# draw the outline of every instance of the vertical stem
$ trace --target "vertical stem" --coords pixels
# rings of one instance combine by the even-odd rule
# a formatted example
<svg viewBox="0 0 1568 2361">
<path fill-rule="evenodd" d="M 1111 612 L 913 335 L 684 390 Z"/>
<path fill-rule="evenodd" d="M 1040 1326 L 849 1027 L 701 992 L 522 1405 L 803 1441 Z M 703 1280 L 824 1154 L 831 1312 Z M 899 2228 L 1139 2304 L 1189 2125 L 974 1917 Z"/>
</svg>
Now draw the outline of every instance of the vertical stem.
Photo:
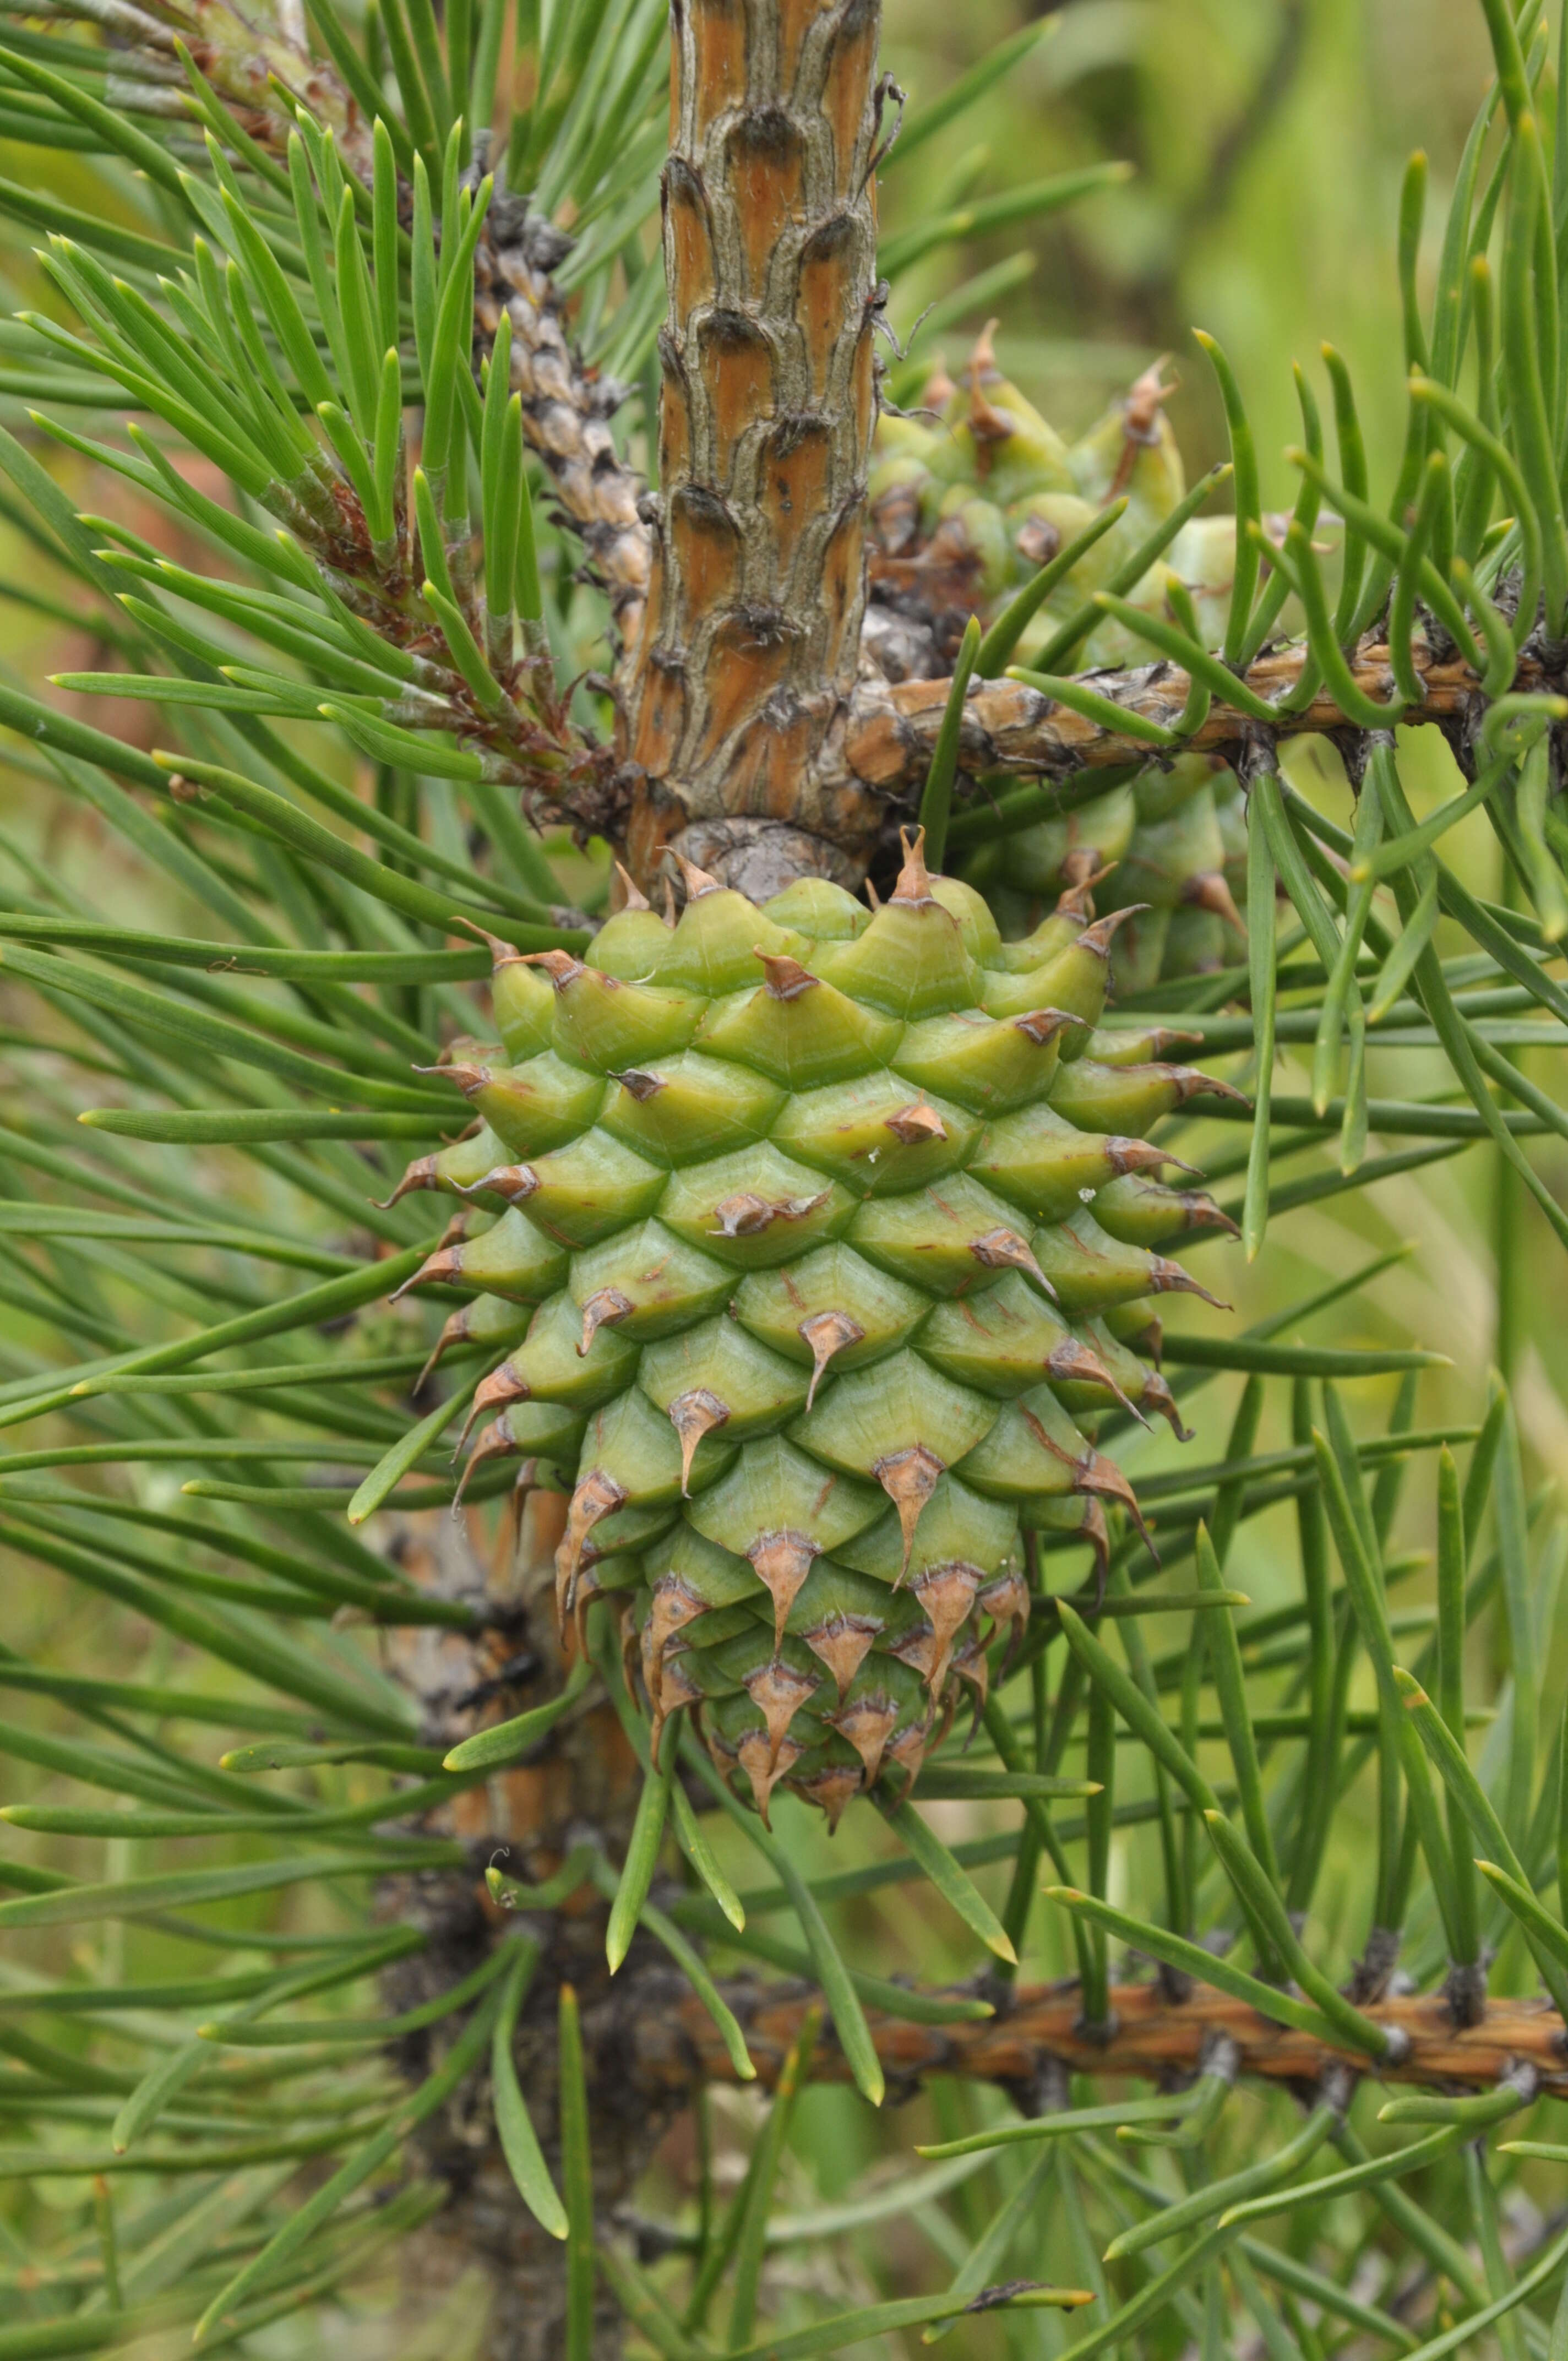
<svg viewBox="0 0 1568 2361">
<path fill-rule="evenodd" d="M 873 175 L 882 115 L 877 60 L 881 0 L 675 0 L 672 9 L 672 138 L 662 190 L 669 314 L 663 336 L 659 494 L 646 501 L 655 544 L 648 611 L 630 680 L 630 752 L 642 775 L 627 838 L 633 868 L 650 883 L 667 843 L 760 897 L 808 869 L 856 878 L 875 836 L 876 807 L 858 790 L 817 789 L 813 767 L 854 680 L 863 596 L 863 488 L 877 407 L 872 350 L 876 277 Z"/>
</svg>

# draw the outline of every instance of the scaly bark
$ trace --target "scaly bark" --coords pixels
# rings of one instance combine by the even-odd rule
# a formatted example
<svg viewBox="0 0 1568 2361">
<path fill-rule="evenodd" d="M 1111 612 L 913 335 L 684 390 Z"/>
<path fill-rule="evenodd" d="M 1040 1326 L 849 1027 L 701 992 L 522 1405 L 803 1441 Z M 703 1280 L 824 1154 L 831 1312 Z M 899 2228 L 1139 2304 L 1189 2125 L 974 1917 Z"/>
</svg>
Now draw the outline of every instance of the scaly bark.
<svg viewBox="0 0 1568 2361">
<path fill-rule="evenodd" d="M 653 884 L 668 847 L 760 901 L 805 872 L 858 883 L 881 825 L 881 803 L 843 760 L 837 746 L 856 671 L 864 594 L 864 486 L 876 407 L 873 337 L 876 322 L 874 169 L 883 108 L 877 70 L 880 0 L 675 0 L 672 12 L 672 139 L 662 194 L 670 316 L 662 337 L 661 493 L 644 503 L 655 538 L 648 615 L 626 686 L 628 751 L 639 772 L 628 834 L 630 865 L 643 885 Z"/>
</svg>

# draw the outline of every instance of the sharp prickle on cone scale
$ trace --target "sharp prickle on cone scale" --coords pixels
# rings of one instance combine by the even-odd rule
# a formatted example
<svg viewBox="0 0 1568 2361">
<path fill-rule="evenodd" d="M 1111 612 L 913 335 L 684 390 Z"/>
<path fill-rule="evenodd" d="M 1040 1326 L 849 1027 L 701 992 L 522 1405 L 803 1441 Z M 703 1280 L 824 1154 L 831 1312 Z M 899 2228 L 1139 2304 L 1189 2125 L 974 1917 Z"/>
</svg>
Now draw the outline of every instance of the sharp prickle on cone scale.
<svg viewBox="0 0 1568 2361">
<path fill-rule="evenodd" d="M 1143 1529 L 1129 1483 L 1076 1422 L 1110 1407 L 1176 1416 L 1168 1388 L 1105 1323 L 1104 1313 L 1193 1281 L 1155 1247 L 1224 1222 L 1205 1196 L 1159 1185 L 1160 1151 L 1124 1130 L 1127 1109 L 1165 1113 L 1202 1079 L 1143 1056 L 1131 1067 L 1065 1052 L 1097 1046 L 1116 918 L 1086 925 L 1078 908 L 1032 972 L 1013 967 L 974 889 L 928 871 L 916 833 L 891 895 L 874 913 L 819 880 L 757 906 L 686 862 L 679 922 L 640 933 L 635 974 L 619 973 L 620 938 L 644 907 L 633 897 L 583 955 L 497 953 L 492 1001 L 501 1048 L 470 1044 L 442 1070 L 482 1115 L 477 1133 L 414 1159 L 404 1186 L 451 1190 L 484 1208 L 411 1280 L 474 1290 L 437 1344 L 494 1342 L 462 1438 L 479 1431 L 464 1469 L 515 1455 L 525 1484 L 568 1492 L 555 1594 L 563 1621 L 612 1593 L 653 1736 L 684 1706 L 720 1769 L 765 1813 L 783 1784 L 839 1817 L 855 1793 L 905 1790 L 966 1686 L 984 1699 L 990 1643 L 1027 1620 L 1024 1530 L 1080 1538 L 1103 1561 L 1108 1502 Z"/>
</svg>

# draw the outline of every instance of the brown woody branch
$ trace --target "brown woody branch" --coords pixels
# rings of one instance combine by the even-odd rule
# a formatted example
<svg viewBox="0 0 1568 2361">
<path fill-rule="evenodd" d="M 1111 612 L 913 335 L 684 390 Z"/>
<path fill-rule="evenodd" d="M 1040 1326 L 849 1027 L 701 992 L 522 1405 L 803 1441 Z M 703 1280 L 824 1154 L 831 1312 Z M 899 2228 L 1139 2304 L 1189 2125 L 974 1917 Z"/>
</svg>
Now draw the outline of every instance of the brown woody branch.
<svg viewBox="0 0 1568 2361">
<path fill-rule="evenodd" d="M 966 703 L 959 749 L 960 767 L 970 775 L 997 773 L 1055 776 L 1149 758 L 1148 744 L 1080 714 L 1019 682 L 989 679 L 974 686 Z M 890 683 L 861 677 L 851 703 L 840 754 L 847 774 L 894 801 L 924 782 L 950 686 L 945 679 Z M 1358 688 L 1390 708 L 1388 723 L 1461 720 L 1482 689 L 1478 676 L 1462 661 L 1437 657 L 1418 639 L 1411 653 L 1426 693 L 1423 703 L 1399 711 L 1386 644 L 1367 639 L 1354 653 L 1351 668 Z M 1207 751 L 1235 748 L 1266 730 L 1277 735 L 1330 732 L 1355 728 L 1332 697 L 1321 691 L 1297 709 L 1279 711 L 1267 725 L 1216 698 L 1203 725 L 1183 743 Z M 1189 675 L 1172 664 L 1083 675 L 1095 691 L 1127 713 L 1168 728 L 1178 724 L 1190 690 Z M 1307 652 L 1298 644 L 1265 653 L 1245 675 L 1246 686 L 1271 705 L 1290 695 L 1299 682 Z M 1518 687 L 1540 687 L 1539 669 L 1527 655 L 1521 662 Z"/>
<path fill-rule="evenodd" d="M 1164 2078 L 1195 2073 L 1216 2036 L 1227 2036 L 1239 2056 L 1241 2073 L 1299 2086 L 1314 2086 L 1330 2067 L 1440 2090 L 1486 2090 L 1520 2066 L 1534 2069 L 1543 2091 L 1568 2097 L 1568 2037 L 1555 2009 L 1545 1999 L 1497 1999 L 1476 2024 L 1460 2026 L 1442 1995 L 1401 1996 L 1364 2005 L 1362 2013 L 1375 2024 L 1402 2030 L 1409 2045 L 1398 2063 L 1378 2063 L 1275 2022 L 1212 1988 L 1196 1985 L 1178 2002 L 1156 1981 L 1113 1987 L 1110 2031 L 1102 2036 L 1083 2027 L 1080 1990 L 1073 1982 L 1025 1989 L 997 2017 L 931 2026 L 869 2012 L 871 2033 L 892 2090 L 905 2092 L 928 2074 L 960 2075 L 1030 2092 L 1052 2065 L 1099 2077 Z M 667 2005 L 641 2010 L 630 2033 L 632 2072 L 650 2093 L 671 2095 L 696 2081 L 736 2079 L 717 2030 L 699 2002 L 683 1986 Z M 761 2082 L 772 2084 L 816 1994 L 800 1983 L 770 1987 L 748 1982 L 725 1987 L 726 1997 L 740 2019 Z M 824 2079 L 849 2080 L 849 2070 L 828 2026 L 819 2042 L 812 2072 Z"/>
</svg>

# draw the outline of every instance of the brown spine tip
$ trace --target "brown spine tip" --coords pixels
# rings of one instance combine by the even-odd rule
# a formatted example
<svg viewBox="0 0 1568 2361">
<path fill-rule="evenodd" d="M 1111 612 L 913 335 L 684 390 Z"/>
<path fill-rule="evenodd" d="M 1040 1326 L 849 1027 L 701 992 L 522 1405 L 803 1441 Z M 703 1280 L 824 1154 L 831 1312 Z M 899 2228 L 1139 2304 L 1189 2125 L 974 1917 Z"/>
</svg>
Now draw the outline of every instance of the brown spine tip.
<svg viewBox="0 0 1568 2361">
<path fill-rule="evenodd" d="M 459 1192 L 467 1197 L 488 1192 L 501 1195 L 510 1206 L 521 1203 L 536 1192 L 540 1184 L 534 1169 L 525 1163 L 495 1167 L 479 1180 L 462 1188 Z"/>
<path fill-rule="evenodd" d="M 447 1318 L 425 1363 L 411 1389 L 411 1395 L 417 1398 L 446 1352 L 467 1338 L 473 1304 L 469 1302 L 463 1305 Z"/>
<path fill-rule="evenodd" d="M 1085 1020 L 1072 1012 L 1048 1007 L 1022 1015 L 1011 1020 L 1014 1027 L 1037 1046 L 1046 1047 L 1063 1031 L 1075 1027 L 1084 1027 Z"/>
<path fill-rule="evenodd" d="M 384 1201 L 371 1201 L 378 1210 L 389 1210 L 410 1192 L 439 1189 L 442 1179 L 435 1152 L 417 1158 L 411 1161 L 390 1195 Z"/>
<path fill-rule="evenodd" d="M 759 1534 L 745 1554 L 773 1598 L 774 1611 L 774 1653 L 781 1648 L 789 1612 L 818 1552 L 817 1543 L 799 1531 L 785 1528 Z"/>
<path fill-rule="evenodd" d="M 827 1817 L 829 1837 L 834 1836 L 848 1803 L 861 1791 L 864 1784 L 862 1773 L 852 1765 L 841 1763 L 827 1765 L 795 1783 L 795 1791 L 807 1802 L 822 1809 Z"/>
<path fill-rule="evenodd" d="M 488 1066 L 466 1060 L 458 1060 L 428 1067 L 415 1067 L 411 1070 L 417 1073 L 433 1075 L 451 1082 L 468 1098 L 492 1080 L 492 1070 Z"/>
<path fill-rule="evenodd" d="M 1129 1479 L 1113 1461 L 1091 1449 L 1076 1471 L 1074 1489 L 1093 1496 L 1096 1502 L 1109 1498 L 1121 1501 L 1157 1565 L 1160 1562 Z"/>
<path fill-rule="evenodd" d="M 1005 1679 L 1027 1627 L 1030 1611 L 1030 1597 L 1024 1576 L 1016 1568 L 1011 1568 L 980 1588 L 976 1604 L 992 1620 L 993 1638 L 1005 1622 L 1011 1627 L 1002 1675 Z"/>
<path fill-rule="evenodd" d="M 1241 1234 L 1238 1224 L 1204 1191 L 1179 1191 L 1181 1204 L 1188 1217 L 1190 1227 L 1196 1232 L 1212 1232 L 1238 1238 Z"/>
<path fill-rule="evenodd" d="M 985 1268 L 995 1269 L 1016 1268 L 1032 1279 L 1050 1301 L 1057 1301 L 1057 1291 L 1042 1270 L 1031 1247 L 1016 1232 L 998 1226 L 970 1242 L 969 1252 Z"/>
<path fill-rule="evenodd" d="M 769 1739 L 761 1731 L 750 1731 L 740 1741 L 737 1750 L 738 1763 L 751 1783 L 753 1797 L 764 1828 L 771 1829 L 770 1805 L 773 1788 L 788 1773 L 804 1750 L 792 1739 L 785 1736 L 776 1752 L 771 1748 Z"/>
<path fill-rule="evenodd" d="M 555 1593 L 558 1628 L 563 1628 L 571 1609 L 576 1579 L 590 1534 L 598 1522 L 624 1504 L 627 1495 L 624 1489 L 603 1471 L 595 1469 L 580 1478 L 573 1493 L 568 1510 L 565 1532 L 555 1555 Z"/>
<path fill-rule="evenodd" d="M 469 1482 L 480 1466 L 494 1458 L 516 1455 L 520 1447 L 513 1438 L 503 1413 L 493 1424 L 467 1457 L 459 1477 L 452 1505 L 454 1515 L 459 1510 Z M 538 1464 L 534 1459 L 526 1461 L 529 1483 Z"/>
<path fill-rule="evenodd" d="M 1197 1095 L 1212 1095 L 1245 1106 L 1252 1104 L 1245 1093 L 1227 1082 L 1201 1070 L 1179 1066 L 1167 1068 L 1167 1078 L 1175 1083 L 1179 1093 L 1179 1104 Z"/>
<path fill-rule="evenodd" d="M 510 1408 L 512 1403 L 529 1399 L 532 1389 L 510 1360 L 507 1358 L 483 1379 L 477 1389 L 454 1452 L 455 1458 L 461 1452 L 474 1425 L 488 1413 Z"/>
<path fill-rule="evenodd" d="M 442 1246 L 429 1255 L 420 1268 L 391 1294 L 388 1301 L 396 1302 L 411 1290 L 423 1284 L 456 1279 L 461 1275 L 463 1248 L 461 1242 L 449 1246 Z"/>
<path fill-rule="evenodd" d="M 927 1680 L 933 1695 L 940 1686 L 948 1670 L 954 1641 L 968 1620 L 983 1577 L 980 1569 L 968 1562 L 953 1561 L 926 1569 L 911 1586 L 930 1625 L 936 1643 L 936 1663 Z"/>
<path fill-rule="evenodd" d="M 1093 916 L 1092 891 L 1113 874 L 1115 863 L 1102 864 L 1098 848 L 1085 846 L 1072 849 L 1064 858 L 1061 870 L 1068 884 L 1056 904 L 1056 915 L 1059 917 L 1078 917 L 1086 920 Z"/>
<path fill-rule="evenodd" d="M 1245 939 L 1245 928 L 1223 873 L 1217 871 L 1195 874 L 1185 881 L 1181 893 L 1182 902 L 1219 917 L 1239 935 Z"/>
<path fill-rule="evenodd" d="M 1162 406 L 1179 388 L 1179 379 L 1164 384 L 1163 374 L 1171 356 L 1161 356 L 1130 388 L 1124 404 L 1124 432 L 1128 440 L 1150 445 L 1157 441 Z"/>
<path fill-rule="evenodd" d="M 964 377 L 971 391 L 986 381 L 995 382 L 1001 378 L 994 349 L 994 338 L 1000 319 L 993 317 L 986 322 L 977 336 L 965 366 Z"/>
<path fill-rule="evenodd" d="M 800 1637 L 822 1663 L 835 1681 L 841 1702 L 883 1628 L 866 1617 L 837 1612 Z"/>
<path fill-rule="evenodd" d="M 1108 958 L 1112 942 L 1119 928 L 1133 917 L 1147 911 L 1151 906 L 1145 904 L 1135 904 L 1124 906 L 1110 913 L 1085 928 L 1077 939 L 1077 948 L 1085 949 L 1102 958 Z"/>
<path fill-rule="evenodd" d="M 557 993 L 563 991 L 579 976 L 588 972 L 582 961 L 562 950 L 553 949 L 518 955 L 520 963 L 538 965 L 545 971 Z"/>
<path fill-rule="evenodd" d="M 652 906 L 623 864 L 618 859 L 613 865 L 621 891 L 620 910 L 635 912 L 649 910 Z"/>
<path fill-rule="evenodd" d="M 1183 1444 L 1190 1443 L 1194 1439 L 1194 1431 L 1184 1427 L 1174 1395 L 1168 1382 L 1157 1370 L 1150 1370 L 1146 1375 L 1143 1391 L 1143 1403 L 1168 1420 L 1177 1439 Z"/>
<path fill-rule="evenodd" d="M 661 1698 L 665 1653 L 675 1636 L 707 1609 L 707 1603 L 678 1575 L 672 1571 L 663 1575 L 653 1586 L 649 1615 L 641 1634 L 643 1679 L 651 1702 L 657 1710 Z"/>
<path fill-rule="evenodd" d="M 938 1112 L 923 1099 L 897 1111 L 884 1120 L 883 1127 L 889 1130 L 901 1144 L 915 1146 L 928 1142 L 945 1142 L 949 1136 Z"/>
<path fill-rule="evenodd" d="M 613 1288 L 604 1288 L 592 1292 L 584 1301 L 582 1338 L 576 1348 L 577 1357 L 586 1357 L 600 1326 L 618 1324 L 632 1313 L 635 1305 L 621 1291 Z"/>
<path fill-rule="evenodd" d="M 806 1218 L 825 1202 L 829 1191 L 824 1191 L 808 1197 L 795 1197 L 770 1201 L 754 1192 L 740 1191 L 723 1200 L 714 1208 L 718 1224 L 708 1235 L 718 1237 L 746 1237 L 760 1235 L 778 1220 L 792 1222 Z"/>
<path fill-rule="evenodd" d="M 905 1778 L 905 1795 L 912 1791 L 918 1777 L 931 1739 L 932 1724 L 928 1719 L 922 1722 L 909 1725 L 890 1741 L 886 1749 L 886 1761 L 904 1772 Z"/>
<path fill-rule="evenodd" d="M 901 829 L 900 837 L 903 852 L 903 864 L 890 899 L 892 903 L 917 906 L 932 901 L 930 876 L 924 857 L 925 829 L 917 826 L 913 832 Z"/>
<path fill-rule="evenodd" d="M 672 855 L 678 866 L 687 903 L 692 903 L 709 894 L 725 890 L 718 879 L 702 869 L 677 851 Z"/>
<path fill-rule="evenodd" d="M 1176 1261 L 1155 1254 L 1150 1258 L 1150 1292 L 1186 1292 L 1193 1294 L 1215 1308 L 1230 1312 L 1233 1306 L 1221 1301 L 1198 1282 Z"/>
<path fill-rule="evenodd" d="M 1048 1356 L 1046 1365 L 1048 1377 L 1069 1382 L 1088 1382 L 1105 1387 L 1120 1406 L 1146 1428 L 1149 1422 L 1141 1411 L 1126 1395 L 1105 1365 L 1091 1348 L 1075 1339 L 1069 1338 L 1054 1348 Z"/>
<path fill-rule="evenodd" d="M 938 353 L 933 359 L 931 370 L 920 395 L 920 407 L 939 412 L 945 409 L 959 389 L 947 369 L 944 357 Z"/>
<path fill-rule="evenodd" d="M 897 1704 L 884 1694 L 880 1692 L 859 1698 L 825 1719 L 861 1757 L 866 1788 L 873 1787 L 882 1769 L 884 1753 L 899 1716 Z"/>
<path fill-rule="evenodd" d="M 1102 1143 L 1102 1149 L 1117 1176 L 1155 1169 L 1167 1163 L 1196 1177 L 1201 1169 L 1185 1162 L 1168 1148 L 1124 1136 L 1109 1136 Z"/>
<path fill-rule="evenodd" d="M 797 1671 L 778 1657 L 743 1677 L 743 1684 L 754 1706 L 762 1713 L 767 1731 L 770 1772 L 779 1775 L 779 1757 L 796 1710 L 817 1690 L 818 1679 Z"/>
<path fill-rule="evenodd" d="M 492 976 L 505 966 L 521 962 L 524 955 L 514 946 L 479 928 L 476 928 L 488 949 L 492 962 Z"/>
<path fill-rule="evenodd" d="M 818 985 L 818 980 L 794 958 L 784 954 L 769 953 L 756 945 L 753 951 L 765 970 L 764 988 L 770 996 L 781 1001 L 791 1001 Z"/>
<path fill-rule="evenodd" d="M 697 1388 L 676 1397 L 668 1404 L 667 1413 L 679 1439 L 682 1455 L 682 1498 L 689 1498 L 689 1480 L 693 1459 L 702 1438 L 727 1422 L 731 1413 L 729 1406 L 707 1389 Z"/>
<path fill-rule="evenodd" d="M 864 1339 L 864 1330 L 846 1312 L 829 1309 L 810 1316 L 799 1323 L 797 1332 L 813 1354 L 814 1367 L 806 1402 L 806 1411 L 810 1411 L 822 1377 L 836 1354 Z"/>
<path fill-rule="evenodd" d="M 918 1519 L 945 1469 L 945 1463 L 925 1444 L 918 1444 L 876 1461 L 872 1471 L 898 1510 L 903 1538 L 903 1559 L 895 1589 L 901 1586 L 907 1573 Z"/>
</svg>

